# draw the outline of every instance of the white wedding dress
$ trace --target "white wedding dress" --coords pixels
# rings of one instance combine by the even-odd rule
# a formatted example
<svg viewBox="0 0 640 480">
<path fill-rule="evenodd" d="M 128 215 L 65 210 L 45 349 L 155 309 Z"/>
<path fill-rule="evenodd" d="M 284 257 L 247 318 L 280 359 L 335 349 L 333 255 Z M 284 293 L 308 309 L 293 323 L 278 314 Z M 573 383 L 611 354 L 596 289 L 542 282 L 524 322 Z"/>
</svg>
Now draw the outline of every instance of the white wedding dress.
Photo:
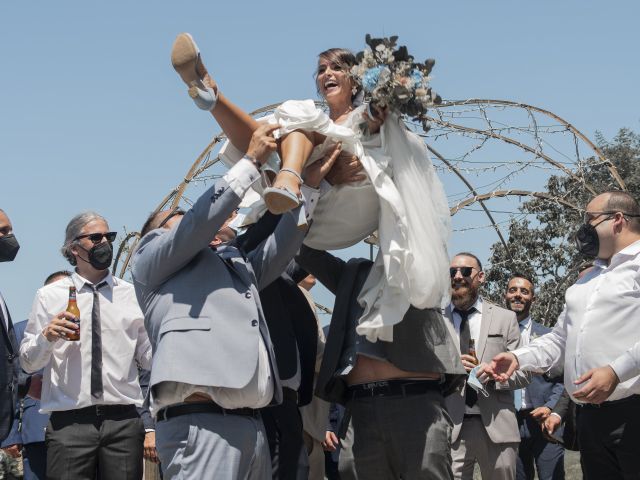
<svg viewBox="0 0 640 480">
<path fill-rule="evenodd" d="M 393 341 L 393 326 L 401 321 L 410 305 L 420 308 L 440 308 L 449 303 L 449 286 L 447 245 L 451 231 L 449 211 L 443 187 L 435 172 L 425 145 L 419 136 L 409 131 L 397 114 L 388 115 L 378 134 L 363 136 L 360 127 L 365 106 L 358 106 L 342 124 L 336 124 L 312 100 L 283 102 L 266 121 L 281 124 L 280 135 L 296 130 L 316 131 L 327 137 L 325 142 L 314 149 L 309 163 L 325 156 L 339 140 L 343 149 L 358 156 L 369 178 L 361 182 L 331 187 L 320 198 L 313 215 L 314 221 L 304 243 L 318 250 L 336 250 L 356 244 L 378 229 L 379 253 L 358 299 L 364 310 L 356 331 L 370 340 Z M 254 219 L 266 210 L 261 197 L 261 186 L 257 185 L 245 198 L 242 206 L 251 206 Z M 231 166 L 243 156 L 228 141 L 220 152 L 221 160 Z"/>
</svg>

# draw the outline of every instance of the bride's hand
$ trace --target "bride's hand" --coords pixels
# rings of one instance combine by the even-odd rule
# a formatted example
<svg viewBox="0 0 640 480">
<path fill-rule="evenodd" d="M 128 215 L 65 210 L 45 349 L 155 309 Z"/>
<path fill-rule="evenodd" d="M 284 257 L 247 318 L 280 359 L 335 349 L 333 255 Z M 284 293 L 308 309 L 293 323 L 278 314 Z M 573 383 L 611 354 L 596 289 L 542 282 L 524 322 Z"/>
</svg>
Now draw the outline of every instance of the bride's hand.
<svg viewBox="0 0 640 480">
<path fill-rule="evenodd" d="M 327 174 L 325 178 L 330 185 L 338 185 L 352 183 L 364 180 L 367 176 L 362 172 L 363 167 L 357 156 L 346 152 L 340 154 L 340 155 L 331 169 Z"/>
<path fill-rule="evenodd" d="M 321 182 L 332 168 L 342 152 L 342 145 L 339 141 L 330 155 L 316 161 L 306 167 L 303 173 L 304 183 L 310 187 L 315 189 L 319 188 Z"/>
<path fill-rule="evenodd" d="M 366 112 L 363 114 L 368 125 L 368 129 L 370 134 L 374 134 L 379 132 L 381 126 L 384 122 L 388 113 L 388 109 L 382 108 L 371 107 L 373 111 L 373 118 Z"/>
</svg>

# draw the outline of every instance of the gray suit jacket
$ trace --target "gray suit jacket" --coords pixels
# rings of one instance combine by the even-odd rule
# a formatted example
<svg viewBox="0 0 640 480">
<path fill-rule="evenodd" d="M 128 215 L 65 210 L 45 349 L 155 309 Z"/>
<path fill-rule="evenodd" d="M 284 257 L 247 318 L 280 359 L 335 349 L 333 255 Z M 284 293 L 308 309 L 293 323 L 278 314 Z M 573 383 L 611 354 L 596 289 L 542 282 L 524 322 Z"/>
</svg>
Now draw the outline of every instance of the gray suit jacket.
<svg viewBox="0 0 640 480">
<path fill-rule="evenodd" d="M 513 390 L 526 386 L 530 380 L 530 374 L 520 371 L 516 371 L 508 382 L 501 384 L 491 381 L 484 386 L 490 397 L 478 394 L 478 404 L 482 419 L 488 435 L 493 443 L 501 443 L 520 442 L 520 436 L 515 411 Z M 481 328 L 476 348 L 478 358 L 481 363 L 489 363 L 499 353 L 516 349 L 520 344 L 520 332 L 515 313 L 484 300 L 482 306 Z M 460 432 L 465 411 L 465 389 L 445 398 L 446 405 L 453 422 L 452 442 L 456 441 Z M 450 305 L 445 311 L 445 316 L 453 323 Z"/>
<path fill-rule="evenodd" d="M 198 199 L 176 228 L 170 230 L 158 229 L 148 233 L 140 242 L 132 261 L 132 275 L 138 300 L 145 315 L 145 326 L 153 347 L 153 360 L 149 388 L 165 381 L 240 389 L 247 385 L 255 372 L 258 359 L 258 343 L 261 335 L 266 345 L 275 382 L 275 403 L 281 402 L 281 389 L 272 344 L 257 292 L 281 275 L 301 244 L 305 234 L 297 229 L 293 213 L 284 215 L 276 230 L 245 257 L 233 246 L 213 250 L 208 244 L 241 200 L 224 179 L 220 179 Z"/>
</svg>

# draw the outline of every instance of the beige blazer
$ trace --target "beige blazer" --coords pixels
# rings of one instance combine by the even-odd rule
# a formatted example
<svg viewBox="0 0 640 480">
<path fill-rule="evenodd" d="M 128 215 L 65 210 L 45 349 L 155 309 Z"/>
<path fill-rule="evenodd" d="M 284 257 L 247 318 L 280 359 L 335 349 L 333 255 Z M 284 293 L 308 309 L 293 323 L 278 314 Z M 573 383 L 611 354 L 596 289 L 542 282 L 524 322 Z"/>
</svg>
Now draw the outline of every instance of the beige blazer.
<svg viewBox="0 0 640 480">
<path fill-rule="evenodd" d="M 488 435 L 493 443 L 508 443 L 521 441 L 515 412 L 513 391 L 523 387 L 530 383 L 531 374 L 520 371 L 516 371 L 508 382 L 498 383 L 491 381 L 484 385 L 489 394 L 489 398 L 479 393 L 478 404 L 482 419 Z M 514 350 L 520 345 L 520 332 L 515 313 L 483 300 L 480 333 L 476 348 L 478 358 L 481 363 L 489 363 L 495 355 L 502 352 Z M 465 392 L 467 387 L 465 382 L 465 388 L 446 397 L 445 402 L 449 413 L 453 422 L 452 443 L 456 441 L 459 435 L 465 411 Z M 444 313 L 453 327 L 452 311 L 450 306 L 445 309 Z"/>
</svg>

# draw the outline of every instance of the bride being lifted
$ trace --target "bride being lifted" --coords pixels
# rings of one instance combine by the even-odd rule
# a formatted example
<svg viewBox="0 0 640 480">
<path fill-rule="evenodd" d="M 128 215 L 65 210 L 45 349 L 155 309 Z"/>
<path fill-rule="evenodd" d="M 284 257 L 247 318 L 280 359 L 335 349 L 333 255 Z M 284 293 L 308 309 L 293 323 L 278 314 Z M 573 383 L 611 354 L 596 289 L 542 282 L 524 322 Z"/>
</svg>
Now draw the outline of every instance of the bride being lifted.
<svg viewBox="0 0 640 480">
<path fill-rule="evenodd" d="M 305 166 L 341 150 L 357 156 L 367 176 L 363 181 L 340 185 L 324 185 L 305 244 L 320 251 L 345 248 L 361 241 L 377 229 L 380 248 L 375 263 L 358 299 L 365 309 L 356 331 L 372 341 L 393 339 L 393 325 L 399 323 L 410 305 L 419 308 L 439 308 L 448 302 L 449 291 L 447 242 L 450 232 L 450 218 L 444 190 L 435 172 L 422 139 L 408 130 L 396 112 L 376 110 L 376 115 L 367 114 L 366 105 L 362 104 L 362 87 L 350 73 L 357 60 L 349 50 L 333 48 L 319 54 L 315 86 L 328 107 L 328 115 L 311 100 L 283 102 L 266 121 L 278 123 L 279 159 L 269 162 L 271 171 L 277 173 L 272 185 L 255 185 L 254 189 L 265 199 L 253 205 L 254 211 L 264 211 L 264 204 L 274 214 L 286 212 L 300 204 L 300 187 Z M 172 64 L 187 85 L 189 94 L 199 108 L 210 111 L 230 141 L 221 152 L 224 162 L 231 165 L 241 159 L 259 123 L 224 96 L 204 65 L 197 46 L 188 33 L 178 35 L 172 50 Z"/>
</svg>

